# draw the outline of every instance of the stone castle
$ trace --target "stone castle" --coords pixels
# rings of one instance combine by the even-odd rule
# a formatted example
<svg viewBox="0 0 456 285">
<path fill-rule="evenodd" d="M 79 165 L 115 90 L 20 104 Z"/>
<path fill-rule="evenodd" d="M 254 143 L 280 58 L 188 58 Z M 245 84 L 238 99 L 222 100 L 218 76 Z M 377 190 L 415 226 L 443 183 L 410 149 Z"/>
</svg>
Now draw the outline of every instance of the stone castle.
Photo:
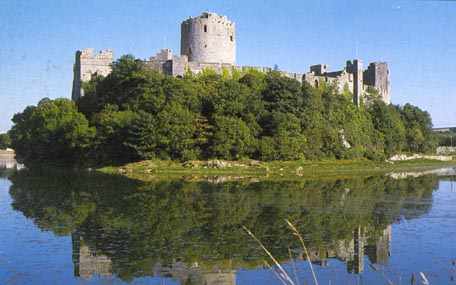
<svg viewBox="0 0 456 285">
<path fill-rule="evenodd" d="M 191 17 L 181 23 L 181 47 L 180 56 L 173 55 L 171 50 L 165 48 L 144 63 L 152 70 L 157 70 L 165 74 L 177 77 L 183 76 L 187 70 L 198 73 L 205 69 L 210 68 L 220 74 L 224 68 L 229 71 L 253 69 L 262 72 L 269 72 L 274 69 L 268 67 L 236 66 L 236 36 L 235 23 L 229 20 L 224 16 L 220 16 L 214 13 L 205 13 L 195 18 Z M 281 71 L 283 75 L 301 82 L 307 82 L 312 86 L 317 88 L 321 81 L 331 84 L 341 91 L 345 89 L 352 93 L 354 103 L 358 104 L 364 95 L 368 95 L 369 87 L 373 87 L 378 93 L 382 100 L 388 104 L 391 103 L 389 70 L 386 62 L 372 62 L 365 71 L 361 60 L 348 61 L 343 71 L 329 72 L 328 65 L 322 64 L 311 66 L 309 72 L 304 74 Z M 76 52 L 72 97 L 75 101 L 84 94 L 80 83 L 88 81 L 95 75 L 105 76 L 111 72 L 111 64 L 114 60 L 114 54 L 111 50 L 101 51 L 98 55 L 94 55 L 92 47 L 84 50 Z"/>
</svg>

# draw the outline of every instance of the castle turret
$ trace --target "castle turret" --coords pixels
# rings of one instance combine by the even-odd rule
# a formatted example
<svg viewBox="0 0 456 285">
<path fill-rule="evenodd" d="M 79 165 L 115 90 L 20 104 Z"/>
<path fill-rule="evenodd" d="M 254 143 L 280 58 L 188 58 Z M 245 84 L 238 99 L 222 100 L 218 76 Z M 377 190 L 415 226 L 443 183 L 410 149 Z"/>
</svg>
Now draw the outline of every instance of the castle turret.
<svg viewBox="0 0 456 285">
<path fill-rule="evenodd" d="M 236 43 L 235 24 L 224 16 L 219 16 L 214 13 L 205 13 L 195 18 L 190 18 L 181 23 L 181 55 L 187 55 L 190 62 L 215 63 L 221 63 L 235 65 L 236 59 Z"/>
</svg>

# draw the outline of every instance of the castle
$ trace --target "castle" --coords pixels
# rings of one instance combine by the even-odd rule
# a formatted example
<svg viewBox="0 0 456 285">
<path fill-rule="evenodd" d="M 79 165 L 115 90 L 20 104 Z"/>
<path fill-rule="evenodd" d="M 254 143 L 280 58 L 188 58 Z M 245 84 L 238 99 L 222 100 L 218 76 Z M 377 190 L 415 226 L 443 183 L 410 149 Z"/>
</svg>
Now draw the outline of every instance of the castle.
<svg viewBox="0 0 456 285">
<path fill-rule="evenodd" d="M 235 23 L 229 20 L 224 16 L 220 16 L 215 13 L 204 13 L 200 16 L 183 21 L 181 25 L 181 47 L 180 56 L 173 55 L 171 50 L 165 48 L 144 63 L 149 68 L 176 77 L 182 77 L 187 70 L 198 73 L 205 69 L 210 68 L 220 74 L 224 68 L 229 71 L 252 69 L 262 72 L 269 72 L 274 69 L 268 67 L 236 66 L 236 36 Z M 338 91 L 347 90 L 353 94 L 353 102 L 358 105 L 364 96 L 368 94 L 369 87 L 373 87 L 385 103 L 391 104 L 389 71 L 386 62 L 376 62 L 370 63 L 367 69 L 363 70 L 362 60 L 357 59 L 347 62 L 343 70 L 330 73 L 327 65 L 322 64 L 311 66 L 310 71 L 304 74 L 281 71 L 283 75 L 301 82 L 306 82 L 315 88 L 323 81 L 336 87 Z M 98 55 L 94 55 L 92 47 L 84 50 L 76 52 L 72 97 L 75 102 L 84 95 L 81 83 L 90 80 L 93 75 L 107 76 L 111 71 L 111 64 L 114 60 L 114 54 L 111 50 L 101 51 Z"/>
</svg>

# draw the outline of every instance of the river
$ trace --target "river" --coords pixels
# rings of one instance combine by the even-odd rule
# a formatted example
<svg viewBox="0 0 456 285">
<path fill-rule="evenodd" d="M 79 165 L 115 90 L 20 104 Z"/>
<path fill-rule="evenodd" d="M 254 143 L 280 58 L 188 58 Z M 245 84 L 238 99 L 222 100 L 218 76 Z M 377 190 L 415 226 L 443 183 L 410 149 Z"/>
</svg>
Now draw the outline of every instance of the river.
<svg viewBox="0 0 456 285">
<path fill-rule="evenodd" d="M 282 266 L 294 284 L 328 284 L 413 284 L 420 284 L 422 278 L 426 278 L 432 284 L 454 284 L 456 275 L 456 188 L 453 175 L 455 170 L 417 174 L 403 174 L 311 179 L 307 178 L 271 180 L 246 179 L 217 183 L 220 179 L 188 177 L 172 180 L 151 176 L 149 181 L 136 180 L 120 175 L 70 170 L 0 170 L 0 284 L 282 284 L 278 276 L 279 270 L 261 247 L 242 227 L 249 229 Z M 305 243 L 305 249 L 284 220 L 294 223 Z"/>
</svg>

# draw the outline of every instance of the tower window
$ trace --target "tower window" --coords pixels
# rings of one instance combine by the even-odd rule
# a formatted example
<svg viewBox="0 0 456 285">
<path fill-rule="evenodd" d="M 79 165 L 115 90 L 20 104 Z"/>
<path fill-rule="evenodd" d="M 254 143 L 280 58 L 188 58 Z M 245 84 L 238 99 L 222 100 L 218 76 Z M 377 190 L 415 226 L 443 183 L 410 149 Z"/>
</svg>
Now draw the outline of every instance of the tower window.
<svg viewBox="0 0 456 285">
<path fill-rule="evenodd" d="M 207 25 L 204 25 L 204 32 L 207 32 Z"/>
<path fill-rule="evenodd" d="M 230 35 L 230 41 L 233 41 L 233 35 Z"/>
</svg>

